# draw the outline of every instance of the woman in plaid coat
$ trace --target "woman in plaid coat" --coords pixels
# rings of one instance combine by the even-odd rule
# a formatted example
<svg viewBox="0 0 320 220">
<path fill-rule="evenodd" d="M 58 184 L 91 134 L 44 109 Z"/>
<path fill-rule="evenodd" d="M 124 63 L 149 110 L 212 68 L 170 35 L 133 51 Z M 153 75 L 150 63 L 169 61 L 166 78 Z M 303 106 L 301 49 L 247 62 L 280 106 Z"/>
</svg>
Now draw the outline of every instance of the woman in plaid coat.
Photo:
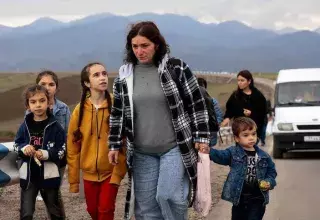
<svg viewBox="0 0 320 220">
<path fill-rule="evenodd" d="M 133 25 L 127 36 L 125 64 L 119 69 L 119 75 L 115 80 L 113 89 L 114 99 L 114 105 L 111 112 L 110 121 L 110 131 L 109 142 L 110 146 L 109 160 L 115 165 L 118 161 L 118 150 L 126 144 L 129 185 L 126 200 L 125 219 L 129 219 L 134 211 L 136 220 L 153 219 L 168 219 L 183 220 L 187 219 L 187 210 L 194 200 L 197 178 L 197 154 L 195 149 L 202 147 L 208 147 L 209 140 L 208 115 L 196 78 L 192 73 L 187 64 L 179 59 L 169 57 L 169 47 L 154 22 L 145 21 Z"/>
</svg>

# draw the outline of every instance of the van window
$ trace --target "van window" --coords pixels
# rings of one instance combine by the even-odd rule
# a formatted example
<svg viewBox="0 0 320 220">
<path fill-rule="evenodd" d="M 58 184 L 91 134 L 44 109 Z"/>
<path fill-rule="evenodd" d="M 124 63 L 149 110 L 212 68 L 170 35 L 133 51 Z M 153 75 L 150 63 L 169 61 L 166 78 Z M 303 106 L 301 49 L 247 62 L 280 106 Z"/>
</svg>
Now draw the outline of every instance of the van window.
<svg viewBox="0 0 320 220">
<path fill-rule="evenodd" d="M 277 85 L 276 96 L 276 105 L 281 106 L 304 106 L 320 105 L 320 81 L 315 81 L 317 82 L 312 81 L 314 82 L 298 82 L 282 83 Z"/>
</svg>

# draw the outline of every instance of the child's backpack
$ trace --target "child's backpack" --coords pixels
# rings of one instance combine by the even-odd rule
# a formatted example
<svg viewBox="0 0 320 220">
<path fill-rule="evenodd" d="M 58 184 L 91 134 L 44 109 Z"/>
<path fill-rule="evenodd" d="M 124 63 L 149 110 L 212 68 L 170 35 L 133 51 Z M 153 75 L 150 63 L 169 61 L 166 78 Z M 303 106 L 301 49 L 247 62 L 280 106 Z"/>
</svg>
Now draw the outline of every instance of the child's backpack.
<svg viewBox="0 0 320 220">
<path fill-rule="evenodd" d="M 205 100 L 209 117 L 209 126 L 210 132 L 218 132 L 220 128 L 217 118 L 214 106 L 212 99 L 212 98 L 208 93 L 205 88 L 200 88 L 200 89 Z"/>
<path fill-rule="evenodd" d="M 218 132 L 220 128 L 219 125 L 212 100 L 211 96 L 208 94 L 205 88 L 200 88 L 206 104 L 209 117 L 209 128 L 210 132 Z M 182 87 L 181 86 L 177 75 L 175 71 L 169 71 L 171 72 L 171 76 L 173 80 L 176 84 L 180 94 L 180 97 L 183 97 Z M 179 65 L 183 66 L 182 60 L 173 58 L 170 58 L 168 62 L 174 66 Z"/>
</svg>

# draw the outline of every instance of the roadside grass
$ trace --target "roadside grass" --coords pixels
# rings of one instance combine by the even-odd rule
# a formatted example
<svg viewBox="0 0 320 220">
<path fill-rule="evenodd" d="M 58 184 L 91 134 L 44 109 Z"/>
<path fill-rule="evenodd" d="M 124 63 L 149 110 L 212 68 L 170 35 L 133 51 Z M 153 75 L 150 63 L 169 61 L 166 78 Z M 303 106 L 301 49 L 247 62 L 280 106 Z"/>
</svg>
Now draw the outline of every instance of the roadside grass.
<svg viewBox="0 0 320 220">
<path fill-rule="evenodd" d="M 260 78 L 264 78 L 272 80 L 276 80 L 278 75 L 278 73 L 253 73 L 253 77 Z"/>
</svg>

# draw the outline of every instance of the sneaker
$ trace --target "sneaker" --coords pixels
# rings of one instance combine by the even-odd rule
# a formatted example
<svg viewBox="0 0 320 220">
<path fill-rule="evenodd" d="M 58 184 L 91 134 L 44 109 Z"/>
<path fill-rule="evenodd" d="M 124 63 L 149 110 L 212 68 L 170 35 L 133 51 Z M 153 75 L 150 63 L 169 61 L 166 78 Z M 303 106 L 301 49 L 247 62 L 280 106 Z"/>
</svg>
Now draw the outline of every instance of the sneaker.
<svg viewBox="0 0 320 220">
<path fill-rule="evenodd" d="M 43 201 L 43 199 L 41 195 L 37 195 L 36 200 L 39 201 Z"/>
</svg>

